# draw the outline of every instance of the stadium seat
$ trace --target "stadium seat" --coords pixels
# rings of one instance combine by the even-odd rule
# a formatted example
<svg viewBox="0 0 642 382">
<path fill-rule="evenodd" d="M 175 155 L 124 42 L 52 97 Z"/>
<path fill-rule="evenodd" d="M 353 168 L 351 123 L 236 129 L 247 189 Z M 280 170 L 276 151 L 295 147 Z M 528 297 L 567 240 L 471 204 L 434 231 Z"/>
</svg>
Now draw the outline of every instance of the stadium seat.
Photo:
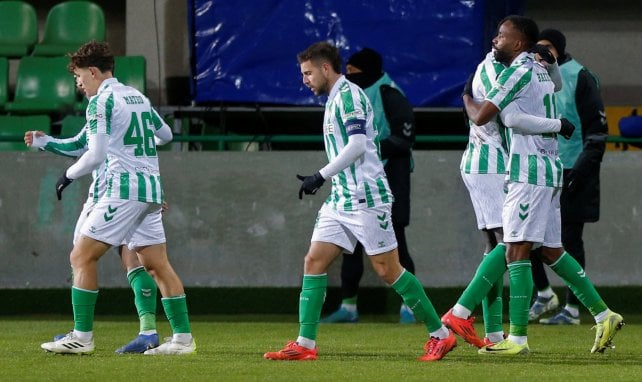
<svg viewBox="0 0 642 382">
<path fill-rule="evenodd" d="M 105 37 L 105 20 L 103 11 L 98 5 L 90 1 L 67 1 L 52 7 L 47 16 L 45 24 L 45 29 L 42 41 L 35 46 L 33 53 L 34 56 L 57 56 L 75 52 L 81 45 L 90 40 L 103 41 Z"/>
<path fill-rule="evenodd" d="M 4 109 L 11 114 L 44 114 L 56 112 L 62 112 L 73 109 L 76 98 L 74 77 L 67 71 L 68 57 L 23 57 L 19 63 L 17 74 L 15 95 L 13 102 L 7 103 Z"/>
<path fill-rule="evenodd" d="M 114 76 L 122 83 L 135 88 L 145 95 L 146 90 L 146 64 L 145 57 L 141 56 L 116 56 L 115 61 Z"/>
<path fill-rule="evenodd" d="M 50 133 L 51 123 L 49 116 L 45 115 L 21 116 L 12 116 L 0 115 L 0 137 L 11 137 L 20 138 L 19 140 L 13 141 L 4 141 L 0 140 L 0 151 L 26 151 L 30 149 L 24 144 L 22 138 L 25 132 L 31 130 L 41 130 L 48 134 Z"/>
<path fill-rule="evenodd" d="M 36 10 L 28 3 L 21 1 L 0 1 L 0 56 L 7 57 L 21 57 L 30 54 L 38 38 Z"/>
<path fill-rule="evenodd" d="M 82 129 L 86 122 L 85 116 L 81 116 L 67 115 L 62 121 L 61 132 L 60 136 L 64 138 L 76 136 L 75 135 Z"/>
<path fill-rule="evenodd" d="M 8 82 L 8 71 L 9 65 L 7 57 L 0 57 L 0 111 L 3 110 L 8 99 L 8 93 L 9 89 Z"/>
</svg>

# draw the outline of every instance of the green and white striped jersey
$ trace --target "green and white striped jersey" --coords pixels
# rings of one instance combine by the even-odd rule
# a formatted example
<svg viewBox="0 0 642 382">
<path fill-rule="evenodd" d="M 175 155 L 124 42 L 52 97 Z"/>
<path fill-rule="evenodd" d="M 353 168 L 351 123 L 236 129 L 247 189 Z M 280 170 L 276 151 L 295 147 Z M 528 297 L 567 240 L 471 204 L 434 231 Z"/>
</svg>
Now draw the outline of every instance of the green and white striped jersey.
<svg viewBox="0 0 642 382">
<path fill-rule="evenodd" d="M 341 151 L 347 144 L 349 135 L 354 132 L 348 131 L 347 127 L 352 126 L 351 122 L 356 120 L 365 121 L 365 130 L 356 133 L 365 133 L 367 140 L 366 152 L 349 166 L 332 177 L 332 184 L 331 193 L 325 202 L 337 210 L 352 211 L 392 203 L 393 199 L 383 167 L 380 155 L 378 133 L 373 123 L 373 112 L 372 107 L 366 95 L 361 88 L 341 76 L 332 88 L 325 106 L 323 133 L 326 153 L 329 163 L 338 156 Z"/>
<path fill-rule="evenodd" d="M 469 120 L 469 139 L 467 148 L 464 152 L 460 166 L 461 171 L 468 174 L 505 174 L 508 155 L 507 129 L 501 123 L 499 115 L 484 125 L 478 126 Z M 499 74 L 504 70 L 505 66 L 494 59 L 493 52 L 489 52 L 484 59 L 478 66 L 474 75 L 472 86 L 473 98 L 477 101 L 483 101 L 488 93 L 495 85 Z"/>
<path fill-rule="evenodd" d="M 90 99 L 86 112 L 87 124 L 87 141 L 97 134 L 106 134 L 110 137 L 106 162 L 106 186 L 105 197 L 156 203 L 162 203 L 163 195 L 154 132 L 164 126 L 162 121 L 145 96 L 137 90 L 118 82 L 116 78 L 111 78 L 104 81 L 99 88 L 97 94 Z"/>
<path fill-rule="evenodd" d="M 531 115 L 549 118 L 555 118 L 554 84 L 545 68 L 534 60 L 533 55 L 523 52 L 513 61 L 512 65 L 501 73 L 497 83 L 488 94 L 486 99 L 502 110 L 511 102 L 515 106 L 517 111 Z M 562 181 L 562 165 L 558 155 L 557 137 L 555 133 L 531 135 L 522 135 L 515 129 L 509 129 L 510 153 L 507 178 L 511 181 L 550 187 L 561 187 Z"/>
</svg>

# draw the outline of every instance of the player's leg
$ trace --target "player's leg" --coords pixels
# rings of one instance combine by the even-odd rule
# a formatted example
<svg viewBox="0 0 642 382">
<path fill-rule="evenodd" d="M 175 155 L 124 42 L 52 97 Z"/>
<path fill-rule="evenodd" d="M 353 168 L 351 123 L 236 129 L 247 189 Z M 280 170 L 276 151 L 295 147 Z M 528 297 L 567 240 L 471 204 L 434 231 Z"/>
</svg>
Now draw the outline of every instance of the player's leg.
<svg viewBox="0 0 642 382">
<path fill-rule="evenodd" d="M 145 203 L 133 202 L 117 199 L 101 199 L 93 208 L 82 225 L 80 232 L 81 236 L 77 239 L 70 256 L 73 273 L 72 302 L 74 310 L 74 330 L 62 339 L 40 345 L 43 349 L 58 353 L 87 353 L 93 351 L 93 323 L 95 306 L 98 293 L 97 274 L 97 263 L 100 258 L 110 247 L 121 243 L 146 209 Z"/>
<path fill-rule="evenodd" d="M 368 256 L 377 274 L 399 294 L 406 305 L 411 308 L 417 320 L 425 324 L 429 335 L 429 339 L 425 347 L 425 354 L 418 360 L 425 361 L 435 361 L 442 358 L 456 346 L 456 340 L 453 333 L 444 326 L 435 310 L 422 285 L 414 275 L 403 268 L 399 262 L 397 250 L 395 249 L 380 254 Z"/>
<path fill-rule="evenodd" d="M 584 247 L 582 238 L 584 222 L 566 222 L 562 221 L 562 244 L 567 253 L 575 259 L 582 269 L 585 269 L 585 260 Z M 558 325 L 571 324 L 580 324 L 579 313 L 579 308 L 580 302 L 571 289 L 567 287 L 566 300 L 566 305 L 554 316 L 550 318 L 539 320 L 544 324 Z"/>
<path fill-rule="evenodd" d="M 168 260 L 165 243 L 145 246 L 135 248 L 142 263 L 155 280 L 161 292 L 161 301 L 173 334 L 171 340 L 153 349 L 147 350 L 143 354 L 152 355 L 172 355 L 190 354 L 196 351 L 195 342 L 193 338 L 189 318 L 185 291 L 181 281 Z"/>
<path fill-rule="evenodd" d="M 395 214 L 394 213 L 395 210 L 393 206 L 393 226 L 398 245 L 399 261 L 403 268 L 415 275 L 415 267 L 414 262 L 409 252 L 405 232 L 406 225 L 402 222 L 396 222 Z M 411 324 L 416 322 L 412 309 L 404 303 L 402 303 L 400 309 L 400 323 L 405 324 Z"/>
<path fill-rule="evenodd" d="M 450 350 L 456 346 L 456 340 L 453 333 L 443 325 L 423 287 L 414 275 L 402 267 L 399 261 L 396 238 L 392 224 L 389 204 L 364 210 L 360 213 L 358 223 L 350 227 L 364 247 L 366 253 L 376 273 L 401 296 L 405 304 L 411 308 L 417 320 L 424 323 L 429 333 L 429 338 L 424 349 L 424 355 L 418 359 L 422 361 L 436 361 L 444 357 Z"/>
<path fill-rule="evenodd" d="M 479 352 L 483 354 L 503 354 L 508 355 L 525 354 L 529 352 L 527 340 L 528 324 L 528 314 L 533 285 L 530 257 L 533 242 L 543 243 L 546 234 L 545 227 L 552 209 L 551 201 L 554 192 L 553 188 L 510 182 L 508 186 L 508 191 L 502 211 L 502 219 L 504 230 L 504 240 L 507 246 L 506 257 L 510 283 L 509 317 L 510 321 L 509 335 L 507 339 L 496 344 L 482 348 Z"/>
<path fill-rule="evenodd" d="M 610 310 L 597 291 L 586 273 L 576 260 L 561 248 L 544 248 L 542 256 L 545 263 L 550 263 L 550 267 L 560 276 L 573 292 L 579 300 L 589 311 L 593 316 L 596 323 L 596 337 L 591 352 L 604 352 L 607 348 L 612 347 L 612 340 L 616 333 L 625 324 L 622 316 Z"/>
<path fill-rule="evenodd" d="M 288 342 L 284 348 L 276 352 L 268 352 L 264 354 L 264 359 L 277 360 L 317 360 L 316 342 L 319 320 L 327 288 L 327 269 L 334 259 L 342 253 L 343 248 L 331 242 L 316 241 L 315 238 L 322 238 L 328 231 L 319 233 L 320 224 L 317 224 L 309 250 L 305 257 L 303 282 L 299 302 L 299 334 L 296 340 Z M 346 249 L 352 248 L 354 244 L 346 246 Z"/>
<path fill-rule="evenodd" d="M 357 303 L 359 284 L 364 271 L 363 260 L 363 247 L 359 242 L 352 254 L 343 252 L 342 256 L 341 275 L 341 287 L 342 301 L 340 307 L 335 311 L 320 321 L 322 323 L 354 323 L 358 321 L 358 314 Z"/>
<path fill-rule="evenodd" d="M 384 167 L 394 199 L 392 206 L 392 223 L 398 245 L 398 251 L 399 261 L 406 270 L 413 274 L 415 273 L 415 264 L 409 252 L 406 238 L 405 229 L 410 224 L 410 191 L 411 185 L 410 181 L 411 163 L 411 158 L 390 158 L 386 163 Z M 405 324 L 411 324 L 417 322 L 410 308 L 403 302 L 400 307 L 400 323 Z"/>
<path fill-rule="evenodd" d="M 544 265 L 540 258 L 541 252 L 541 246 L 531 252 L 531 260 L 534 285 L 537 290 L 537 295 L 529 310 L 529 321 L 534 321 L 547 312 L 554 311 L 559 305 L 559 301 L 558 297 L 554 292 L 549 282 L 548 278 L 544 269 Z"/>
<path fill-rule="evenodd" d="M 485 333 L 484 343 L 487 345 L 497 343 L 504 339 L 503 322 L 503 277 L 500 277 L 491 287 L 487 295 L 483 298 L 482 303 Z M 485 256 L 499 243 L 503 241 L 503 231 L 500 227 L 495 229 L 485 230 L 482 231 L 485 241 Z"/>
<path fill-rule="evenodd" d="M 276 352 L 268 352 L 264 354 L 264 359 L 277 360 L 317 360 L 316 341 L 320 316 L 327 288 L 327 269 L 334 259 L 340 255 L 345 250 L 353 252 L 358 240 L 344 225 L 351 219 L 324 204 L 319 212 L 312 236 L 310 247 L 305 257 L 303 281 L 299 302 L 299 334 L 297 340 L 288 342 L 284 348 Z"/>
<path fill-rule="evenodd" d="M 503 275 L 506 271 L 505 248 L 502 242 L 502 219 L 501 214 L 505 197 L 504 188 L 504 176 L 499 174 L 469 174 L 462 172 L 462 178 L 468 190 L 476 217 L 478 229 L 484 233 L 484 256 L 476 271 L 475 275 L 454 306 L 441 318 L 445 324 L 468 342 L 477 347 L 481 347 L 486 343 L 479 338 L 473 325 L 474 319 L 471 315 L 476 306 L 482 303 L 487 333 L 493 333 L 493 339 L 500 340 L 504 333 L 499 333 L 501 326 L 501 313 L 503 306 L 501 299 L 503 290 Z M 484 303 L 488 298 L 490 292 L 492 304 Z"/>
<path fill-rule="evenodd" d="M 140 327 L 138 336 L 130 342 L 115 351 L 120 354 L 127 353 L 142 353 L 146 350 L 159 346 L 159 339 L 156 326 L 156 320 L 157 286 L 153 279 L 140 262 L 135 251 L 131 250 L 125 245 L 119 246 L 119 253 L 123 267 L 127 272 L 128 281 L 134 294 L 134 300 L 139 319 Z"/>
</svg>

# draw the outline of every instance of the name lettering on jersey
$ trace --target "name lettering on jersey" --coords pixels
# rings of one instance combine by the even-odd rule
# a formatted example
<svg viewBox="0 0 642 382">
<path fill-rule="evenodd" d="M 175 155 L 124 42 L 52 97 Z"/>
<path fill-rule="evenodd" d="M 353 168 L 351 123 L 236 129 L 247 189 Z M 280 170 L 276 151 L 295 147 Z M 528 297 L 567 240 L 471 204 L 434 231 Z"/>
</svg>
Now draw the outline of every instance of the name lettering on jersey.
<svg viewBox="0 0 642 382">
<path fill-rule="evenodd" d="M 144 102 L 143 97 L 139 96 L 124 96 L 123 98 L 127 104 L 143 104 Z"/>
<path fill-rule="evenodd" d="M 552 81 L 548 73 L 544 72 L 542 73 L 537 73 L 537 77 L 539 82 L 552 82 Z"/>
</svg>

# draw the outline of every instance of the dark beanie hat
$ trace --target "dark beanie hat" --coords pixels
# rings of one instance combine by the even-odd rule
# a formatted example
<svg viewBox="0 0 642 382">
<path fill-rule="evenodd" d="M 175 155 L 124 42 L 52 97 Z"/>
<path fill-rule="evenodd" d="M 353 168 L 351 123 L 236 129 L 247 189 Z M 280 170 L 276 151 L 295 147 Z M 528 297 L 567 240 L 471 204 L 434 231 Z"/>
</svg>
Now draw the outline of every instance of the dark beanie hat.
<svg viewBox="0 0 642 382">
<path fill-rule="evenodd" d="M 368 74 L 379 75 L 383 74 L 382 59 L 380 54 L 372 49 L 368 48 L 363 48 L 363 49 L 355 53 L 348 59 L 347 63 L 355 67 Z"/>
<path fill-rule="evenodd" d="M 554 29 L 546 29 L 541 31 L 539 36 L 539 40 L 546 40 L 550 41 L 557 51 L 560 56 L 565 56 L 566 39 L 563 33 L 558 30 Z"/>
</svg>

